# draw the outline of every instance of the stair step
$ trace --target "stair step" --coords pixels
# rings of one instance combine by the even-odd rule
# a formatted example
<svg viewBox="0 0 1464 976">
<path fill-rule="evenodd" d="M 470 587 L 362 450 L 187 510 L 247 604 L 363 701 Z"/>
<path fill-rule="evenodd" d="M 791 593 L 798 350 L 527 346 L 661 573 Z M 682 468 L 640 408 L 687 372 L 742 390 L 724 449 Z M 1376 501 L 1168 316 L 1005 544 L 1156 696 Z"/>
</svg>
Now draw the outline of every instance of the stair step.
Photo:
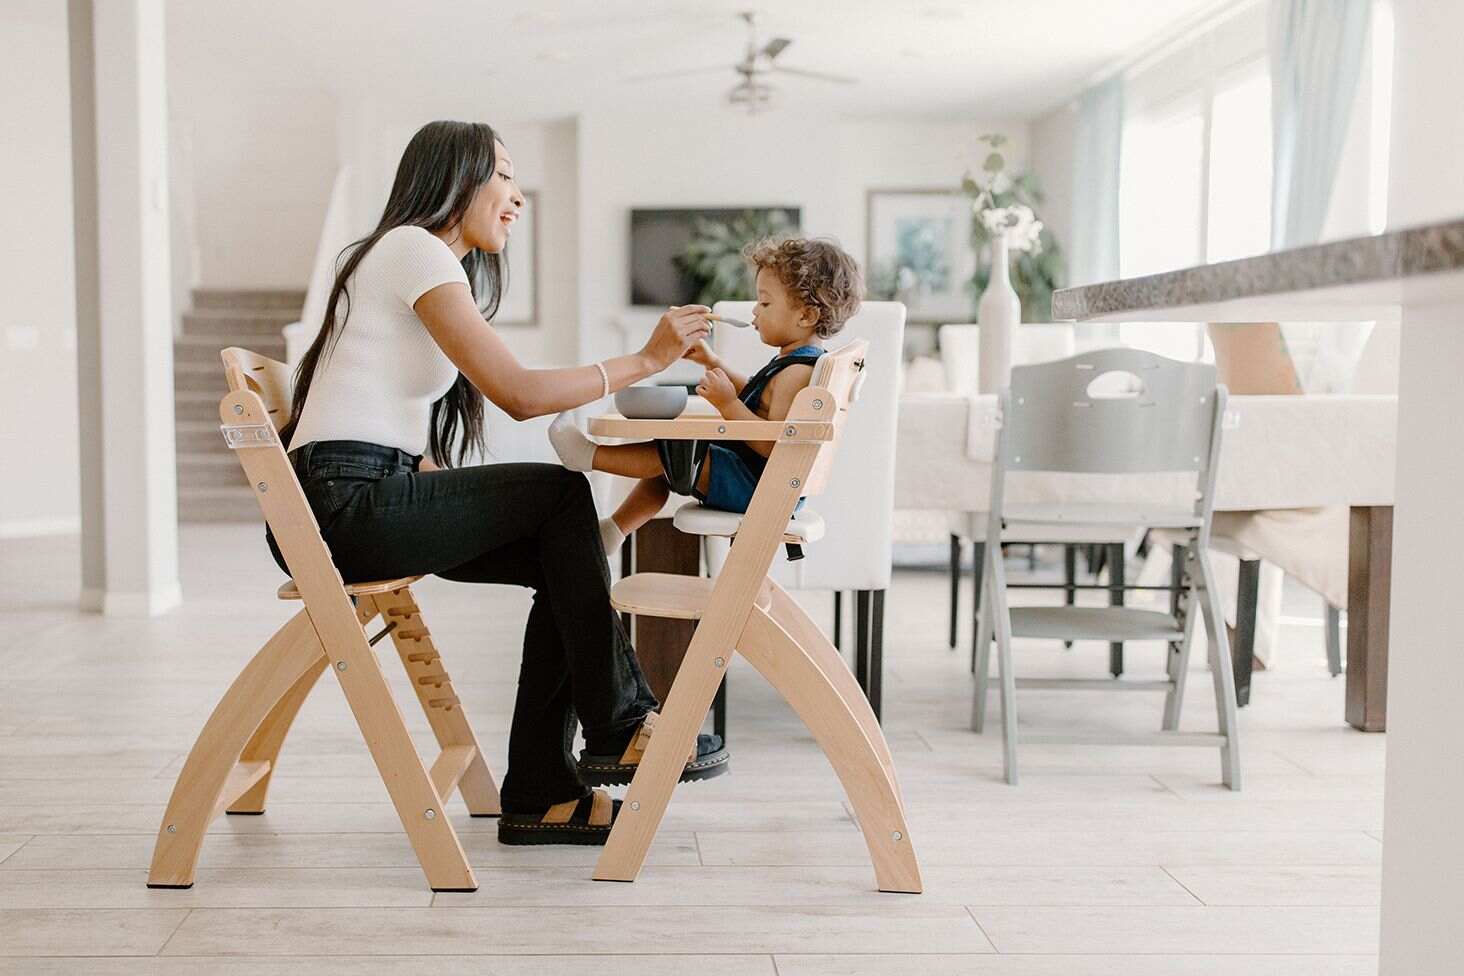
<svg viewBox="0 0 1464 976">
<path fill-rule="evenodd" d="M 174 398 L 175 424 L 185 422 L 211 422 L 216 428 L 219 423 L 219 402 L 223 395 L 223 391 L 211 392 L 192 390 L 176 390 Z"/>
<path fill-rule="evenodd" d="M 174 340 L 174 363 L 191 363 L 204 364 L 222 375 L 221 351 L 229 346 L 241 345 L 256 353 L 281 361 L 285 360 L 285 343 L 282 336 L 253 335 L 242 337 L 237 341 L 226 336 L 206 333 L 194 335 L 183 335 Z"/>
<path fill-rule="evenodd" d="M 232 451 L 228 447 L 220 431 L 216 417 L 213 421 L 175 421 L 175 450 L 178 455 L 231 455 Z"/>
<path fill-rule="evenodd" d="M 237 486 L 247 490 L 248 482 L 236 458 L 230 452 L 222 455 L 203 453 L 178 454 L 176 458 L 179 489 L 203 487 L 226 487 Z"/>
<path fill-rule="evenodd" d="M 212 394 L 216 401 L 228 392 L 228 386 L 222 367 L 200 362 L 183 362 L 175 360 L 174 367 L 174 385 L 175 393 L 186 391 Z"/>
<path fill-rule="evenodd" d="M 247 487 L 231 488 L 180 488 L 178 495 L 179 522 L 247 522 L 262 523 L 262 516 L 258 503 L 253 494 Z"/>
<path fill-rule="evenodd" d="M 192 290 L 192 303 L 195 309 L 227 309 L 232 310 L 255 309 L 292 311 L 296 318 L 305 301 L 304 290 L 283 289 L 225 289 L 197 288 Z"/>
<path fill-rule="evenodd" d="M 183 314 L 184 336 L 199 336 L 203 335 L 220 336 L 226 339 L 225 345 L 236 344 L 246 345 L 256 337 L 262 336 L 282 339 L 281 330 L 287 325 L 299 319 L 299 311 L 194 309 Z"/>
</svg>

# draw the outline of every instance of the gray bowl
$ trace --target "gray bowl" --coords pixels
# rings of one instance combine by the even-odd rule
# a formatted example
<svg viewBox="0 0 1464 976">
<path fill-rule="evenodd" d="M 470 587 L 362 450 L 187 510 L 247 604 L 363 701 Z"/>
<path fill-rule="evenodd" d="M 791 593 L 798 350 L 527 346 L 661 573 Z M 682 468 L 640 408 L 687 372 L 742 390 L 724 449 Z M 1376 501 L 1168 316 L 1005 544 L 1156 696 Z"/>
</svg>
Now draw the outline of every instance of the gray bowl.
<svg viewBox="0 0 1464 976">
<path fill-rule="evenodd" d="M 662 386 L 646 385 L 628 387 L 615 394 L 615 406 L 622 416 L 633 419 L 673 419 L 679 416 L 685 408 L 688 400 L 688 391 L 685 385 L 672 385 Z"/>
</svg>

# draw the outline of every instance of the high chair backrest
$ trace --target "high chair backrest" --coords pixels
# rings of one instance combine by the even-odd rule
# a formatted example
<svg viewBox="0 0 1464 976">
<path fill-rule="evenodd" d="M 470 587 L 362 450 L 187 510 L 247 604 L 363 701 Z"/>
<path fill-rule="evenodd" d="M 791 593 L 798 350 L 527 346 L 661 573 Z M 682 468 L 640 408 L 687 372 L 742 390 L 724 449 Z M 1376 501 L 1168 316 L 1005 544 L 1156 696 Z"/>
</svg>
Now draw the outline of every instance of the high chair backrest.
<svg viewBox="0 0 1464 976">
<path fill-rule="evenodd" d="M 241 348 L 231 347 L 221 352 L 230 391 L 220 403 L 221 430 L 243 468 L 278 545 L 307 603 L 346 596 L 339 586 L 341 581 L 278 433 L 290 416 L 291 377 L 287 365 Z M 325 591 L 307 592 L 323 583 Z M 332 579 L 336 585 L 335 592 L 329 592 Z"/>
<path fill-rule="evenodd" d="M 1050 363 L 1014 367 L 1003 407 L 1004 466 L 1007 470 L 1107 474 L 1207 471 L 1219 436 L 1226 390 L 1217 383 L 1214 365 L 1181 362 L 1137 349 L 1114 348 L 1099 350 Z M 1100 396 L 1090 392 L 1099 378 L 1125 372 L 1137 378 L 1136 395 Z M 1096 389 L 1113 388 L 1111 383 L 1096 383 Z"/>
<path fill-rule="evenodd" d="M 836 405 L 836 412 L 832 419 L 836 431 L 834 439 L 821 445 L 802 492 L 806 497 L 821 494 L 828 480 L 843 426 L 864 379 L 865 359 L 868 348 L 868 342 L 859 338 L 821 356 L 815 366 L 813 376 L 808 387 L 801 391 L 789 411 L 787 421 L 818 418 L 823 409 L 822 398 L 831 395 Z"/>
</svg>

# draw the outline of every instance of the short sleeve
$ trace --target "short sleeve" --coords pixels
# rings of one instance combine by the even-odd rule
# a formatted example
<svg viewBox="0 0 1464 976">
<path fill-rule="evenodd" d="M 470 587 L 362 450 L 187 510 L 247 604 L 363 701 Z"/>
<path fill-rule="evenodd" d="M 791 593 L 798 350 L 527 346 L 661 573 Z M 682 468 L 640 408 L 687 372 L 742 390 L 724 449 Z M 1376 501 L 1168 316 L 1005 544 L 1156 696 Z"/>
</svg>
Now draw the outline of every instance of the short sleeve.
<svg viewBox="0 0 1464 976">
<path fill-rule="evenodd" d="M 382 252 L 380 270 L 388 290 L 410 308 L 426 292 L 442 284 L 457 282 L 468 284 L 468 279 L 460 263 L 446 244 L 424 228 L 413 226 L 396 227 L 382 237 L 376 247 Z"/>
</svg>

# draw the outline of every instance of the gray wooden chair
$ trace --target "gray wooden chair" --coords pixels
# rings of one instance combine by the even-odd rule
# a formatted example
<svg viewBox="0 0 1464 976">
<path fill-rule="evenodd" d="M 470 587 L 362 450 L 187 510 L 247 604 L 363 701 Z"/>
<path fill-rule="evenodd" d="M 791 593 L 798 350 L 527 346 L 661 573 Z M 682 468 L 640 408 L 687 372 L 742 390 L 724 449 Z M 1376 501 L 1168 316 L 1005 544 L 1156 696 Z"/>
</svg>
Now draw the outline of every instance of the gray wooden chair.
<svg viewBox="0 0 1464 976">
<path fill-rule="evenodd" d="M 994 631 L 998 653 L 1006 780 L 1017 783 L 1017 741 L 1139 745 L 1186 745 L 1219 748 L 1223 783 L 1238 790 L 1240 779 L 1233 673 L 1214 572 L 1207 555 L 1216 472 L 1227 394 L 1211 365 L 1183 363 L 1135 349 L 1106 349 L 1051 363 L 1013 368 L 1010 388 L 1002 392 L 1002 422 L 992 477 L 972 727 L 978 733 L 984 728 L 991 640 Z M 1124 607 L 1010 607 L 1000 547 L 1004 525 L 1014 522 L 1056 525 L 1070 523 L 1179 530 L 1186 540 L 1178 595 L 1168 613 Z M 1160 731 L 1127 735 L 1089 735 L 1061 732 L 1018 731 L 1015 688 L 1165 690 L 1166 696 Z M 1017 637 L 1059 640 L 1163 640 L 1169 644 L 1166 680 L 1058 679 L 1015 679 L 1011 643 Z M 1148 504 L 1014 504 L 1006 502 L 1008 476 L 1024 472 L 1058 472 L 1091 476 L 1124 475 L 1136 479 L 1172 472 L 1195 472 L 1196 488 L 1192 503 L 1163 506 Z M 1218 733 L 1178 732 L 1196 604 L 1206 626 L 1218 726 Z M 1125 397 L 1093 397 L 1089 391 L 1097 378 L 1113 372 L 1128 372 L 1139 378 L 1139 394 Z"/>
</svg>

